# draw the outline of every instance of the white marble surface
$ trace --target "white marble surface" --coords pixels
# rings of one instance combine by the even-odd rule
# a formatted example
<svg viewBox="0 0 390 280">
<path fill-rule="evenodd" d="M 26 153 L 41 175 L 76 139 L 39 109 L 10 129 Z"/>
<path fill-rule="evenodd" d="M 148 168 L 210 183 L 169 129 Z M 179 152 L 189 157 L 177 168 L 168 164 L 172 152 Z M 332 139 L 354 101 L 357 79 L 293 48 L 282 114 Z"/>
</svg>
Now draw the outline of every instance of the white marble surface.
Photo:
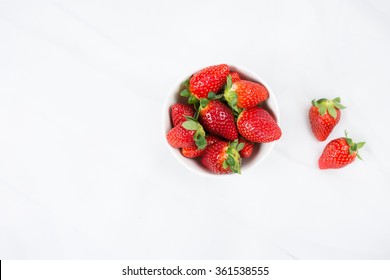
<svg viewBox="0 0 390 280">
<path fill-rule="evenodd" d="M 43 1 L 0 0 L 0 259 L 9 258 L 182 259 L 390 259 L 390 154 L 389 150 L 390 58 L 390 5 L 388 1 L 308 1 L 107 1 Z M 283 137 L 267 160 L 257 168 L 240 176 L 208 178 L 198 177 L 178 164 L 166 148 L 161 132 L 161 107 L 166 93 L 178 78 L 195 69 L 217 63 L 237 64 L 252 70 L 268 81 L 279 100 Z M 312 98 L 340 96 L 347 107 L 331 138 L 341 137 L 346 128 L 357 141 L 368 142 L 360 153 L 364 159 L 342 170 L 320 171 L 315 164 L 325 144 L 317 142 L 309 131 L 307 113 Z"/>
</svg>

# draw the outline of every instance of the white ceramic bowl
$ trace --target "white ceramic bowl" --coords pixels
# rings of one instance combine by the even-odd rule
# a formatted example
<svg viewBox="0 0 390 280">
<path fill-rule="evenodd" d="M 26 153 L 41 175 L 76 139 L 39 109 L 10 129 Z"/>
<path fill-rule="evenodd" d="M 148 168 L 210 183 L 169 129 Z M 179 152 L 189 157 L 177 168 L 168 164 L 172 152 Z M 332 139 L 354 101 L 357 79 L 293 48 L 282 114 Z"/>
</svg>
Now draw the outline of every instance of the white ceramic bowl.
<svg viewBox="0 0 390 280">
<path fill-rule="evenodd" d="M 163 106 L 162 122 L 163 134 L 163 140 L 173 156 L 186 168 L 197 174 L 207 176 L 223 176 L 221 175 L 215 174 L 203 167 L 199 159 L 190 159 L 185 157 L 181 154 L 180 149 L 177 149 L 170 146 L 166 139 L 166 134 L 172 127 L 170 112 L 171 106 L 176 103 L 182 103 L 187 104 L 186 99 L 180 96 L 179 92 L 183 89 L 182 82 L 189 78 L 200 69 L 188 74 L 175 83 L 174 85 L 168 93 Z M 241 78 L 243 79 L 261 83 L 269 90 L 269 97 L 262 106 L 264 108 L 275 118 L 279 125 L 279 109 L 277 101 L 273 92 L 267 83 L 255 73 L 245 68 L 231 65 L 229 65 L 231 72 L 235 71 L 239 73 Z M 245 176 L 245 173 L 259 164 L 270 154 L 276 142 L 256 144 L 252 156 L 243 160 L 241 167 L 241 176 Z"/>
</svg>

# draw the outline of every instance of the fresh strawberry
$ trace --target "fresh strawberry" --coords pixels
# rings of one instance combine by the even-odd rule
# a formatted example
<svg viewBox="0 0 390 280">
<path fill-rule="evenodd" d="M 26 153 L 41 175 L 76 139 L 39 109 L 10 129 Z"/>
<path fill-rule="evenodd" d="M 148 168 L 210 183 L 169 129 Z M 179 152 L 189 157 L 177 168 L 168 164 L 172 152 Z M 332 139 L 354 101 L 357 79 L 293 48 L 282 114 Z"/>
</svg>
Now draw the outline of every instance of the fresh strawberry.
<svg viewBox="0 0 390 280">
<path fill-rule="evenodd" d="M 200 149 L 195 145 L 187 148 L 184 148 L 181 150 L 183 155 L 184 156 L 188 158 L 194 158 L 201 157 L 204 153 L 204 149 Z M 209 136 L 206 136 L 207 145 L 206 147 L 211 145 L 217 142 L 222 140 L 216 136 L 212 135 L 207 135 Z"/>
<path fill-rule="evenodd" d="M 232 141 L 238 138 L 238 132 L 236 127 L 233 113 L 227 105 L 222 102 L 218 100 L 209 100 L 205 98 L 200 99 L 199 116 L 199 122 L 203 125 L 204 129 L 210 133 L 224 138 Z"/>
<path fill-rule="evenodd" d="M 230 107 L 237 111 L 240 111 L 236 108 L 251 108 L 256 106 L 260 103 L 264 101 L 269 98 L 269 93 L 267 89 L 261 84 L 245 80 L 240 80 L 233 83 L 231 76 L 228 76 L 226 85 L 224 93 L 224 96 Z"/>
<path fill-rule="evenodd" d="M 242 137 L 239 137 L 238 141 L 239 143 L 243 143 L 244 145 L 242 149 L 242 150 L 239 151 L 241 158 L 247 158 L 251 156 L 254 148 L 254 143 L 251 142 Z"/>
<path fill-rule="evenodd" d="M 183 90 L 180 94 L 183 96 L 190 97 L 189 102 L 192 103 L 191 96 L 198 98 L 196 99 L 206 98 L 209 92 L 217 93 L 223 87 L 226 82 L 226 78 L 229 73 L 229 66 L 225 64 L 219 64 L 221 65 L 216 65 L 205 68 L 194 74 L 186 85 L 188 89 Z"/>
<path fill-rule="evenodd" d="M 170 145 L 175 148 L 192 147 L 195 143 L 193 137 L 195 133 L 195 131 L 185 129 L 181 124 L 180 124 L 170 129 L 167 135 L 167 140 Z"/>
<path fill-rule="evenodd" d="M 330 141 L 325 147 L 321 156 L 318 161 L 320 169 L 336 169 L 341 168 L 353 162 L 357 156 L 360 160 L 361 159 L 358 153 L 358 149 L 362 148 L 366 142 L 353 143 L 352 139 L 348 138 L 346 131 L 345 133 L 345 137 L 340 138 Z"/>
<path fill-rule="evenodd" d="M 194 119 L 190 117 L 186 117 L 186 121 L 182 123 L 177 125 L 170 130 L 167 135 L 167 140 L 170 145 L 175 148 L 184 148 L 191 147 L 195 145 L 200 149 L 204 149 L 206 146 L 205 132 L 202 126 Z"/>
<path fill-rule="evenodd" d="M 238 72 L 231 72 L 230 75 L 233 83 L 237 81 L 241 80 L 241 78 Z"/>
<path fill-rule="evenodd" d="M 312 105 L 309 111 L 309 118 L 311 126 L 312 131 L 314 135 L 319 141 L 325 141 L 339 121 L 341 116 L 341 111 L 339 110 L 345 108 L 340 102 L 340 98 L 338 97 L 331 100 L 325 99 L 313 100 Z"/>
<path fill-rule="evenodd" d="M 192 105 L 177 103 L 171 106 L 171 115 L 173 126 L 175 126 L 185 121 L 186 121 L 185 115 L 186 116 L 188 116 L 193 117 L 195 113 L 195 110 L 193 106 Z"/>
<path fill-rule="evenodd" d="M 242 148 L 244 146 L 243 143 L 239 144 L 237 140 L 231 143 L 223 141 L 219 141 L 207 147 L 201 160 L 202 164 L 208 169 L 214 173 L 221 174 L 228 174 L 233 172 L 236 173 L 240 173 L 241 158 L 239 152 Z"/>
<path fill-rule="evenodd" d="M 274 141 L 279 139 L 282 133 L 280 128 L 276 122 L 270 114 L 265 110 L 259 107 L 255 107 L 248 109 L 244 109 L 240 114 L 237 119 L 237 125 L 239 133 L 245 138 L 250 141 L 254 142 L 265 143 Z"/>
</svg>

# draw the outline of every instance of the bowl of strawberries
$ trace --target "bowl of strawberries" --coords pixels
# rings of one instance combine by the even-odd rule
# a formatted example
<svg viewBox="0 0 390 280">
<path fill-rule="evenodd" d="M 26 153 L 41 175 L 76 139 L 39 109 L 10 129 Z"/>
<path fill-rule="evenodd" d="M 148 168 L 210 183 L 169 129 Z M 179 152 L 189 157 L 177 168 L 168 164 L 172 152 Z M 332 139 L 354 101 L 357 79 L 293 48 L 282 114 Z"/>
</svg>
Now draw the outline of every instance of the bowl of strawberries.
<svg viewBox="0 0 390 280">
<path fill-rule="evenodd" d="M 255 73 L 242 67 L 224 64 L 220 64 L 203 68 L 187 75 L 173 86 L 166 98 L 163 108 L 163 132 L 168 148 L 176 159 L 189 170 L 202 175 L 228 174 L 245 172 L 262 162 L 270 153 L 282 134 L 279 124 L 279 108 L 275 97 L 269 86 Z"/>
</svg>

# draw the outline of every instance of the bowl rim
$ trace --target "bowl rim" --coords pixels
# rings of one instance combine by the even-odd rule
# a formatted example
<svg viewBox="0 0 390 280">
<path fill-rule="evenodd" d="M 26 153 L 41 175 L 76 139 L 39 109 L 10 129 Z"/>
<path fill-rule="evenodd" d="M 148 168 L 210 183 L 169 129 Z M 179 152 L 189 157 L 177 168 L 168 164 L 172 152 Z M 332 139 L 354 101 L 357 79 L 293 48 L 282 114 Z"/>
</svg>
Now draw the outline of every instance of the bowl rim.
<svg viewBox="0 0 390 280">
<path fill-rule="evenodd" d="M 193 74 L 183 76 L 173 84 L 168 92 L 169 94 L 165 97 L 162 108 L 162 134 L 164 141 L 170 152 L 178 161 L 182 165 L 188 170 L 199 175 L 207 177 L 225 177 L 228 175 L 235 175 L 234 173 L 224 174 L 225 176 L 220 176 L 220 174 L 216 174 L 206 170 L 201 166 L 197 169 L 193 168 L 187 164 L 186 160 L 192 160 L 183 156 L 177 148 L 174 148 L 170 146 L 166 139 L 167 132 L 166 127 L 167 122 L 171 124 L 170 113 L 171 104 L 170 103 L 173 93 L 180 87 L 183 82 L 191 77 L 195 73 L 205 68 L 203 67 L 190 72 Z M 280 124 L 280 114 L 278 102 L 273 91 L 270 87 L 268 83 L 257 74 L 248 68 L 231 64 L 226 64 L 230 67 L 230 72 L 237 72 L 241 75 L 250 77 L 249 80 L 261 83 L 266 87 L 269 93 L 269 99 L 272 100 L 273 106 L 268 110 L 271 110 L 279 126 Z M 261 157 L 256 160 L 249 166 L 245 168 L 245 173 L 254 169 L 267 158 L 275 147 L 277 140 L 269 143 L 262 143 L 262 145 L 266 144 L 268 146 L 268 150 L 262 153 Z"/>
</svg>

